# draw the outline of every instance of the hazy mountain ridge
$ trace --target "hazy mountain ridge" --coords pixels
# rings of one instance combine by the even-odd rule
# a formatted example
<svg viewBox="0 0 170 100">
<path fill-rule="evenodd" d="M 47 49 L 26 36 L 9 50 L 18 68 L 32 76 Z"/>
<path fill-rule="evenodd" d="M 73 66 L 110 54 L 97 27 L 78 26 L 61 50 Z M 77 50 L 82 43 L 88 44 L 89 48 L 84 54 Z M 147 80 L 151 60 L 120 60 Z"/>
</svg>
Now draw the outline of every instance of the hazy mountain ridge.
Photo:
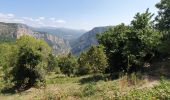
<svg viewBox="0 0 170 100">
<path fill-rule="evenodd" d="M 24 24 L 14 23 L 6 23 L 0 22 L 0 38 L 5 38 L 14 39 L 14 40 L 20 37 L 20 36 L 27 35 L 32 36 L 38 39 L 42 39 L 46 41 L 51 47 L 52 45 L 53 50 L 55 54 L 66 54 L 70 52 L 70 47 L 69 42 L 63 39 L 53 35 L 49 34 L 45 32 L 37 32 L 33 30 L 32 29 L 32 28 Z"/>
<path fill-rule="evenodd" d="M 60 38 L 62 38 L 69 41 L 72 41 L 78 38 L 86 32 L 85 30 L 78 30 L 63 28 L 49 27 L 42 27 L 40 28 L 33 28 L 33 30 L 41 32 L 46 32 L 50 34 L 54 35 Z"/>
<path fill-rule="evenodd" d="M 96 37 L 97 34 L 99 33 L 99 34 L 104 32 L 111 26 L 107 26 L 103 27 L 96 27 L 91 30 L 90 31 L 85 33 L 80 37 L 76 40 L 70 43 L 72 50 L 71 50 L 73 54 L 79 55 L 77 54 L 79 54 L 83 51 L 89 48 L 90 46 L 98 44 Z"/>
<path fill-rule="evenodd" d="M 0 22 L 0 38 L 5 38 L 14 39 L 14 40 L 20 37 L 20 36 L 27 35 L 32 36 L 38 39 L 42 39 L 44 40 L 52 47 L 55 54 L 61 54 L 59 55 L 65 54 L 69 54 L 67 53 L 71 52 L 76 55 L 78 55 L 83 51 L 84 51 L 90 47 L 90 46 L 98 44 L 96 37 L 97 34 L 105 32 L 111 26 L 97 27 L 96 27 L 89 31 L 83 34 L 84 33 L 80 33 L 81 31 L 83 32 L 85 31 L 79 30 L 78 29 L 76 34 L 71 32 L 77 31 L 75 30 L 68 29 L 62 28 L 39 28 L 35 28 L 28 26 L 24 24 L 16 23 L 6 23 Z M 61 29 L 64 32 L 65 29 L 65 33 L 57 33 L 57 31 Z M 71 35 L 68 39 L 67 35 Z M 72 31 L 70 32 L 66 32 L 70 30 Z M 54 33 L 52 32 L 55 31 Z M 48 33 L 49 32 L 51 33 Z"/>
</svg>

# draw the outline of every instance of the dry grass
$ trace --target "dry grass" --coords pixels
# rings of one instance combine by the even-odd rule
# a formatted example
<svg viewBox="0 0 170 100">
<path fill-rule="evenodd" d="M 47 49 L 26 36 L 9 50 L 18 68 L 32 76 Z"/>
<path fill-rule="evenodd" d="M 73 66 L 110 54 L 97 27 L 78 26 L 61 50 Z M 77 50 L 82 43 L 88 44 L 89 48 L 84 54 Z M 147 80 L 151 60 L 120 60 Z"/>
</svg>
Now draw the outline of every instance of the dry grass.
<svg viewBox="0 0 170 100">
<path fill-rule="evenodd" d="M 92 80 L 89 82 L 85 83 L 81 83 L 81 80 L 84 79 L 91 79 L 90 76 L 76 77 L 70 78 L 66 77 L 58 78 L 58 76 L 54 75 L 53 76 L 49 76 L 47 77 L 52 77 L 47 80 L 48 84 L 46 88 L 42 89 L 40 89 L 32 88 L 28 90 L 21 93 L 17 93 L 12 95 L 7 95 L 1 94 L 0 96 L 0 100 L 95 100 L 112 100 L 116 97 L 125 93 L 132 89 L 136 86 L 136 87 L 141 88 L 147 87 L 147 88 L 151 87 L 156 84 L 157 84 L 157 81 L 148 79 L 146 77 L 146 79 L 139 82 L 135 82 L 137 81 L 135 79 L 134 82 L 130 81 L 129 80 L 127 76 L 124 76 L 120 78 L 121 79 L 107 81 L 102 79 L 97 81 Z M 135 83 L 137 85 L 132 85 L 133 82 L 133 84 Z M 51 79 L 53 79 L 53 82 L 51 82 Z M 146 81 L 147 79 L 147 83 L 142 81 Z"/>
</svg>

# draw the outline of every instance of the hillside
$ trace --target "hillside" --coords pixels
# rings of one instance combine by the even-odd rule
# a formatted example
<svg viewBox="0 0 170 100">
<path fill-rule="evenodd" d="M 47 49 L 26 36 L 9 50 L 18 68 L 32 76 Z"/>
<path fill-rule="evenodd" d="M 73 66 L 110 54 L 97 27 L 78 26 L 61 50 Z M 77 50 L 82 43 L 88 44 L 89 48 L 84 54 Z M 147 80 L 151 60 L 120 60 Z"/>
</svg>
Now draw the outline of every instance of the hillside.
<svg viewBox="0 0 170 100">
<path fill-rule="evenodd" d="M 42 27 L 40 28 L 33 28 L 33 30 L 41 32 L 47 32 L 48 33 L 56 36 L 64 39 L 70 41 L 72 41 L 78 38 L 86 32 L 85 30 L 76 30 L 72 29 L 62 28 L 48 27 Z"/>
<path fill-rule="evenodd" d="M 143 80 L 137 81 L 139 82 L 135 85 L 129 85 L 129 84 L 125 78 L 122 78 L 114 80 L 107 80 L 106 75 L 105 76 L 99 75 L 95 77 L 95 76 L 88 75 L 79 77 L 68 77 L 60 75 L 51 74 L 51 75 L 47 77 L 47 87 L 42 89 L 32 88 L 29 89 L 20 93 L 16 93 L 12 95 L 11 94 L 7 95 L 3 94 L 0 94 L 0 99 L 5 100 L 17 99 L 26 100 L 116 100 L 134 100 L 132 99 L 139 100 L 137 99 L 144 100 L 154 100 L 148 98 L 154 98 L 156 99 L 161 97 L 164 92 L 165 97 L 163 95 L 164 100 L 168 100 L 169 99 L 164 99 L 170 95 L 164 91 L 169 91 L 168 89 L 170 86 L 170 81 L 168 80 L 164 80 L 165 84 L 158 81 L 160 80 L 154 80 L 147 78 Z"/>
<path fill-rule="evenodd" d="M 53 49 L 55 54 L 66 54 L 71 51 L 73 54 L 77 55 L 81 53 L 83 51 L 89 48 L 90 46 L 98 44 L 97 43 L 96 35 L 105 31 L 109 28 L 108 26 L 104 27 L 96 27 L 89 31 L 83 34 L 84 30 L 75 30 L 63 28 L 52 28 L 48 27 L 44 28 L 36 28 L 30 27 L 24 24 L 14 23 L 5 23 L 1 22 L 0 25 L 0 40 L 4 41 L 5 40 L 11 41 L 16 39 L 20 37 L 20 36 L 27 35 L 32 36 L 36 38 L 45 40 Z"/>
<path fill-rule="evenodd" d="M 96 27 L 91 30 L 90 31 L 85 33 L 80 37 L 74 41 L 70 43 L 70 44 L 72 48 L 72 53 L 75 54 L 79 54 L 83 51 L 89 48 L 90 46 L 98 44 L 97 43 L 96 35 L 99 33 L 101 33 L 105 31 L 110 27 L 107 26 L 105 27 Z"/>
<path fill-rule="evenodd" d="M 46 41 L 51 47 L 52 45 L 53 50 L 55 54 L 66 54 L 70 51 L 70 47 L 68 41 L 65 40 L 56 36 L 49 34 L 45 32 L 37 32 L 33 30 L 28 26 L 24 24 L 12 23 L 6 23 L 0 22 L 0 36 L 2 41 L 5 40 L 14 40 L 20 37 L 20 36 L 27 35 L 32 36 L 38 39 L 42 39 Z"/>
</svg>

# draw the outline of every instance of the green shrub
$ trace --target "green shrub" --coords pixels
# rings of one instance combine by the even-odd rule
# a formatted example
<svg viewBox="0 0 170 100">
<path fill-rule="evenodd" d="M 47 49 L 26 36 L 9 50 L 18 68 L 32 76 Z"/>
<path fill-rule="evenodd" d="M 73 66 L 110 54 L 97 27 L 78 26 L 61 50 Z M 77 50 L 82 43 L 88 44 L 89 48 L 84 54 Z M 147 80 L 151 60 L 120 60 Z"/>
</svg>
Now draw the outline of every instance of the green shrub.
<svg viewBox="0 0 170 100">
<path fill-rule="evenodd" d="M 78 65 L 77 60 L 71 53 L 67 55 L 67 56 L 59 58 L 59 65 L 57 66 L 59 66 L 62 73 L 68 75 L 68 76 L 75 75 L 77 73 Z"/>
<path fill-rule="evenodd" d="M 96 89 L 95 84 L 96 83 L 92 82 L 88 84 L 84 87 L 83 86 L 83 91 L 82 92 L 83 96 L 90 96 L 95 94 L 96 93 Z"/>
<path fill-rule="evenodd" d="M 80 56 L 78 60 L 79 66 L 78 74 L 82 75 L 85 74 L 92 74 L 103 73 L 105 72 L 105 68 L 106 68 L 108 64 L 107 63 L 107 58 L 103 50 L 104 50 L 103 46 L 99 46 L 101 45 L 97 46 L 92 46 L 87 52 L 83 52 Z"/>
<path fill-rule="evenodd" d="M 41 82 L 45 84 L 45 76 L 46 72 L 45 70 L 47 67 L 47 60 L 49 53 L 50 55 L 51 50 L 47 43 L 43 42 L 45 41 L 35 39 L 35 38 L 27 36 L 23 36 L 22 38 L 21 36 L 19 40 L 18 38 L 16 45 L 17 43 L 18 52 L 17 57 L 17 61 L 16 66 L 12 69 L 13 79 L 13 80 L 15 84 L 18 88 L 23 88 L 29 87 L 35 85 L 37 81 Z"/>
<path fill-rule="evenodd" d="M 48 64 L 47 71 L 50 72 L 54 71 L 55 73 L 55 69 L 56 69 L 60 68 L 58 66 L 58 60 L 56 56 L 51 54 L 50 54 L 48 58 Z"/>
</svg>

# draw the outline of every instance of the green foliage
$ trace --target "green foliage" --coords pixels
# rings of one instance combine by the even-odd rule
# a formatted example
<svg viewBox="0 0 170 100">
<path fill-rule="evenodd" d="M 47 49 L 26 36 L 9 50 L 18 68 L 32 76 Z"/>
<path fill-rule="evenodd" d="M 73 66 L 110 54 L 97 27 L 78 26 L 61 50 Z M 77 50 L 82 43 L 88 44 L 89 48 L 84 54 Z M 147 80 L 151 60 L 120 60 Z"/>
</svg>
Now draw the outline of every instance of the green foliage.
<svg viewBox="0 0 170 100">
<path fill-rule="evenodd" d="M 156 25 L 159 30 L 164 31 L 167 33 L 168 32 L 170 32 L 170 0 L 161 0 L 157 5 L 156 3 L 156 7 L 159 9 L 158 13 L 158 17 L 157 15 L 156 20 L 158 23 Z"/>
<path fill-rule="evenodd" d="M 67 55 L 67 56 L 59 58 L 59 65 L 58 65 L 60 68 L 62 73 L 63 73 L 69 76 L 72 75 L 76 74 L 78 66 L 77 61 L 77 60 L 71 53 Z"/>
<path fill-rule="evenodd" d="M 35 38 L 27 36 L 23 36 L 19 38 L 21 39 L 17 39 L 18 57 L 16 65 L 12 70 L 14 79 L 12 80 L 14 81 L 16 86 L 20 88 L 24 88 L 28 86 L 32 86 L 38 82 L 45 82 L 44 78 L 45 72 L 46 67 L 47 69 L 47 60 L 49 53 L 50 55 L 51 50 L 47 43 L 41 40 L 36 40 Z"/>
<path fill-rule="evenodd" d="M 169 48 L 170 42 L 170 0 L 161 0 L 160 2 L 156 4 L 156 7 L 159 9 L 158 14 L 156 18 L 156 23 L 157 21 L 156 26 L 156 28 L 160 30 L 162 33 L 163 34 L 162 43 L 160 46 L 160 51 L 163 56 L 166 56 L 170 54 L 170 46 Z"/>
<path fill-rule="evenodd" d="M 151 28 L 153 27 L 150 25 L 153 25 L 153 21 L 151 21 L 151 19 L 153 16 L 153 14 L 149 13 L 149 9 L 147 9 L 146 12 L 141 14 L 139 13 L 136 14 L 133 21 L 131 23 L 134 29 L 139 30 L 137 29 Z"/>
<path fill-rule="evenodd" d="M 152 24 L 151 17 L 152 19 L 152 14 L 148 12 L 148 9 L 146 12 L 141 14 L 139 13 L 138 12 L 131 23 L 131 26 L 126 26 L 123 24 L 115 26 L 113 29 L 110 29 L 102 34 L 98 36 L 98 42 L 105 47 L 105 51 L 109 61 L 110 68 L 108 68 L 109 72 L 124 71 L 133 71 L 138 70 L 142 67 L 145 62 L 149 62 L 155 55 L 155 54 L 157 51 L 157 47 L 160 43 L 160 40 L 161 36 L 159 32 L 152 28 Z"/>
<path fill-rule="evenodd" d="M 9 42 L 7 43 L 13 42 L 16 40 L 13 38 L 0 36 L 0 43 Z"/>
<path fill-rule="evenodd" d="M 100 73 L 104 72 L 106 67 L 107 67 L 107 58 L 104 52 L 103 51 L 103 47 L 101 46 L 92 46 L 88 51 L 81 54 L 78 60 L 79 66 L 79 74 L 85 74 L 96 73 Z"/>
<path fill-rule="evenodd" d="M 11 84 L 11 82 L 10 82 L 12 78 L 11 73 L 10 73 L 13 67 L 15 66 L 16 62 L 16 58 L 17 58 L 16 56 L 17 50 L 16 46 L 11 44 L 3 43 L 4 44 L 0 44 L 0 56 L 1 54 L 0 59 L 0 70 L 1 74 L 0 72 L 0 77 L 2 77 L 2 78 L 1 82 L 2 81 L 7 85 Z"/>
<path fill-rule="evenodd" d="M 58 73 L 60 69 L 59 69 L 58 65 L 58 61 L 57 57 L 53 56 L 55 55 L 50 54 L 48 60 L 48 66 L 47 70 L 48 72 L 55 71 Z"/>
<path fill-rule="evenodd" d="M 134 89 L 128 92 L 128 93 L 118 97 L 120 99 L 135 99 L 146 100 L 144 99 L 150 100 L 154 100 L 152 99 L 157 100 L 169 100 L 170 98 L 170 83 L 163 80 L 162 80 L 159 85 L 158 85 L 151 89 Z"/>
<path fill-rule="evenodd" d="M 83 96 L 90 96 L 95 94 L 96 90 L 95 83 L 92 82 L 92 83 L 87 84 L 85 87 L 84 86 L 82 92 Z"/>
</svg>

